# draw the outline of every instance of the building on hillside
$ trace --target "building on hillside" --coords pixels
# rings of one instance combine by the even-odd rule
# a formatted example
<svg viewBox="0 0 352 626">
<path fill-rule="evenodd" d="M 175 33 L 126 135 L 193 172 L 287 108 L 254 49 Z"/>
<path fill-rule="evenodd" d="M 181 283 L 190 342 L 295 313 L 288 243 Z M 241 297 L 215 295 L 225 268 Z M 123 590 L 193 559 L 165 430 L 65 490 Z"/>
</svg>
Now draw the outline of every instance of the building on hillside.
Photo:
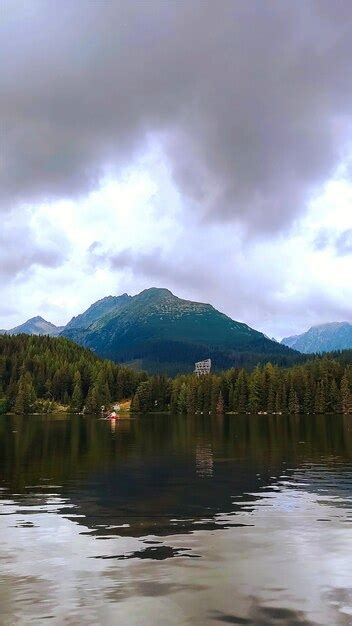
<svg viewBox="0 0 352 626">
<path fill-rule="evenodd" d="M 210 358 L 199 362 L 196 362 L 195 365 L 194 373 L 198 376 L 209 374 L 211 369 L 211 360 Z"/>
</svg>

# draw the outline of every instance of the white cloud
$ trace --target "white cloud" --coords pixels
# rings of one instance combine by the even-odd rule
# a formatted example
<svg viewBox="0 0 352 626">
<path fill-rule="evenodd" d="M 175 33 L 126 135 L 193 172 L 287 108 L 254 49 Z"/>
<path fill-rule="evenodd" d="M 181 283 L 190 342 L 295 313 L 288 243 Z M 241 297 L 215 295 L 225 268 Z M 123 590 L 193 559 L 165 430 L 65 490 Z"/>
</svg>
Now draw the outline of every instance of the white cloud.
<svg viewBox="0 0 352 626">
<path fill-rule="evenodd" d="M 16 262 L 20 267 L 26 254 L 30 261 L 19 286 L 18 279 L 3 285 L 3 292 L 7 310 L 3 309 L 0 326 L 12 326 L 32 315 L 41 314 L 55 323 L 63 323 L 104 295 L 126 292 L 135 293 L 151 285 L 168 287 L 182 297 L 207 301 L 231 316 L 278 337 L 304 330 L 313 323 L 351 318 L 352 287 L 350 283 L 352 256 L 337 254 L 335 242 L 352 227 L 352 185 L 344 178 L 329 181 L 321 195 L 312 202 L 305 217 L 296 222 L 289 233 L 270 238 L 247 238 L 238 223 L 198 223 L 196 213 L 183 203 L 159 152 L 155 149 L 148 157 L 138 162 L 134 169 L 126 170 L 120 179 L 105 178 L 98 189 L 77 201 L 64 201 L 32 207 L 27 216 L 27 235 L 12 224 L 13 236 L 21 243 L 17 252 L 12 240 L 7 240 L 12 253 L 3 259 L 3 270 L 12 263 L 16 274 Z M 322 245 L 316 245 L 320 233 L 329 233 Z M 34 252 L 29 244 L 34 233 L 38 249 Z"/>
</svg>

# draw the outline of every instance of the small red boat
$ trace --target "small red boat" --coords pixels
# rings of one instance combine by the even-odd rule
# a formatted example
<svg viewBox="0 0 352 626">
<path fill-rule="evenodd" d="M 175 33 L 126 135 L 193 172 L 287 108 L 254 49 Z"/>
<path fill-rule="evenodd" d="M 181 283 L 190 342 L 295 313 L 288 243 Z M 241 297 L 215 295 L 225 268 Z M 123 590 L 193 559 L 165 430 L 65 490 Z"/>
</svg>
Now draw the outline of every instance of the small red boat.
<svg viewBox="0 0 352 626">
<path fill-rule="evenodd" d="M 107 414 L 106 419 L 115 420 L 119 418 L 119 415 L 114 411 L 111 412 Z"/>
</svg>

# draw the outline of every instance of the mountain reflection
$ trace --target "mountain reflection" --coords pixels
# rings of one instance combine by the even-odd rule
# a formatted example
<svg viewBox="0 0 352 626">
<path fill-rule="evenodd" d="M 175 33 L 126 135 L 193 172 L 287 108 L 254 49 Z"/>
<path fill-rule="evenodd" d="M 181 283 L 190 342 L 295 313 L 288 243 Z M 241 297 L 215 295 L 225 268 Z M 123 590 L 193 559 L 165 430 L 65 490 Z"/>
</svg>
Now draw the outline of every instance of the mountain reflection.
<svg viewBox="0 0 352 626">
<path fill-rule="evenodd" d="M 3 418 L 0 423 L 0 454 L 1 486 L 4 499 L 10 494 L 15 502 L 37 508 L 38 512 L 49 503 L 63 514 L 94 534 L 101 537 L 114 535 L 140 537 L 150 534 L 158 536 L 190 532 L 196 528 L 212 530 L 236 525 L 236 513 L 243 511 L 249 513 L 257 500 L 265 496 L 266 488 L 290 482 L 289 486 L 336 496 L 336 506 L 343 506 L 343 498 L 350 498 L 350 462 L 352 451 L 352 421 L 350 417 L 332 416 L 285 417 L 281 416 L 247 416 L 206 417 L 150 416 L 120 420 L 113 431 L 109 422 L 75 416 L 70 419 L 52 416 L 45 417 L 11 416 Z M 318 470 L 323 460 L 324 472 Z"/>
</svg>

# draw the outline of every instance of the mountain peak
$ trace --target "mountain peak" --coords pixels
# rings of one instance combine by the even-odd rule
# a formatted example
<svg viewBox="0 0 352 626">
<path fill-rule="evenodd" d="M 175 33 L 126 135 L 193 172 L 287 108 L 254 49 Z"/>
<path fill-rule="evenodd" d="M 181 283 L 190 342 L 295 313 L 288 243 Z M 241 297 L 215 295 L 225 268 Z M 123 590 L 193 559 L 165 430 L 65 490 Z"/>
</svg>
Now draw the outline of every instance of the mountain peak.
<svg viewBox="0 0 352 626">
<path fill-rule="evenodd" d="M 328 322 L 316 325 L 311 326 L 307 332 L 318 330 L 328 329 L 341 328 L 346 327 L 350 327 L 352 326 L 350 322 L 344 321 L 340 321 L 342 322 Z"/>
<path fill-rule="evenodd" d="M 44 319 L 41 315 L 32 317 L 25 322 L 18 326 L 11 329 L 5 331 L 6 334 L 13 335 L 21 334 L 40 335 L 44 335 L 57 336 L 61 332 L 62 328 L 56 326 L 52 323 Z"/>
<path fill-rule="evenodd" d="M 303 353 L 316 353 L 327 352 L 337 350 L 352 349 L 352 324 L 348 322 L 344 321 L 342 322 L 330 322 L 317 325 L 311 327 L 305 332 L 301 334 L 288 337 L 282 339 L 281 343 L 299 351 Z"/>
<path fill-rule="evenodd" d="M 165 288 L 152 287 L 142 290 L 138 295 L 138 297 L 164 297 L 166 296 L 176 298 L 176 297 L 169 289 Z"/>
<path fill-rule="evenodd" d="M 74 324 L 65 328 L 64 335 L 90 348 L 98 355 L 156 373 L 171 373 L 193 371 L 195 361 L 212 358 L 215 368 L 220 369 L 248 362 L 252 364 L 269 359 L 279 362 L 296 356 L 289 349 L 267 338 L 261 333 L 240 322 L 233 320 L 217 310 L 211 305 L 179 298 L 166 288 L 151 287 L 132 297 L 127 295 L 109 310 L 99 308 L 101 304 L 95 304 L 82 315 L 96 318 L 84 329 L 77 318 L 73 320 Z"/>
<path fill-rule="evenodd" d="M 45 322 L 43 323 L 54 325 L 50 322 L 49 322 L 42 317 L 43 316 L 38 315 L 29 319 L 24 323 L 39 322 Z"/>
</svg>

